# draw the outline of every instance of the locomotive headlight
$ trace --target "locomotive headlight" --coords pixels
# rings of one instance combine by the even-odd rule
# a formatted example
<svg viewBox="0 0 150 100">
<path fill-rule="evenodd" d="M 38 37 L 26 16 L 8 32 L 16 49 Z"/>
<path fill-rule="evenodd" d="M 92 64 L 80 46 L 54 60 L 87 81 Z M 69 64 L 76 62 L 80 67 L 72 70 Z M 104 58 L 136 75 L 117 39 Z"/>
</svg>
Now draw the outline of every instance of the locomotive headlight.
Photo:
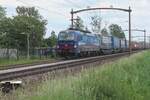
<svg viewBox="0 0 150 100">
<path fill-rule="evenodd" d="M 74 48 L 77 48 L 77 45 L 74 45 Z"/>
<path fill-rule="evenodd" d="M 57 45 L 57 49 L 59 49 L 59 45 Z"/>
</svg>

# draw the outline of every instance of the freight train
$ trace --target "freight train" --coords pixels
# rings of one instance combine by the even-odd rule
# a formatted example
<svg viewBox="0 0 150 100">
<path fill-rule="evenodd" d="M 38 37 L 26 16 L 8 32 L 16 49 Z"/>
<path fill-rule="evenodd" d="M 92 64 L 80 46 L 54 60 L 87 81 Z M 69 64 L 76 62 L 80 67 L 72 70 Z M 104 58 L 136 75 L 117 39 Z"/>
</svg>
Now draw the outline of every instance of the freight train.
<svg viewBox="0 0 150 100">
<path fill-rule="evenodd" d="M 103 36 L 98 34 L 94 34 L 88 31 L 79 30 L 75 29 L 68 29 L 64 31 L 61 31 L 58 35 L 57 50 L 57 54 L 63 57 L 78 57 L 93 56 L 107 54 L 109 54 L 123 52 L 127 51 L 129 46 L 128 41 L 127 42 L 126 38 L 119 38 L 112 36 Z"/>
</svg>

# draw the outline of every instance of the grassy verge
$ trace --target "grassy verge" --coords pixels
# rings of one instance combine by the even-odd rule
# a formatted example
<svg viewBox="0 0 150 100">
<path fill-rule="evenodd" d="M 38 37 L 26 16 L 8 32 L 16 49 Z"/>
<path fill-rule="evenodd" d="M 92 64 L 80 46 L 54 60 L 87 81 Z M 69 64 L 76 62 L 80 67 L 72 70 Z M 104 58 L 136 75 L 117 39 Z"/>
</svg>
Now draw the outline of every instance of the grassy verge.
<svg viewBox="0 0 150 100">
<path fill-rule="evenodd" d="M 48 80 L 44 82 L 36 88 L 36 92 L 35 90 L 30 91 L 26 90 L 20 90 L 14 93 L 15 95 L 16 96 L 13 95 L 15 99 L 13 100 L 149 100 L 150 96 L 150 52 L 148 51 L 142 53 L 136 54 L 128 58 L 124 58 L 120 60 L 113 63 L 103 65 L 101 68 L 96 68 L 84 71 L 79 75 L 75 76 L 69 76 L 63 79 L 60 79 Z"/>
<path fill-rule="evenodd" d="M 15 59 L 0 59 L 0 67 L 11 65 L 22 64 L 29 64 L 40 61 L 47 60 L 54 60 L 54 58 L 50 57 L 47 58 L 43 57 L 41 59 L 39 58 L 35 58 L 37 57 L 29 59 L 25 58 L 20 58 L 19 60 Z"/>
</svg>

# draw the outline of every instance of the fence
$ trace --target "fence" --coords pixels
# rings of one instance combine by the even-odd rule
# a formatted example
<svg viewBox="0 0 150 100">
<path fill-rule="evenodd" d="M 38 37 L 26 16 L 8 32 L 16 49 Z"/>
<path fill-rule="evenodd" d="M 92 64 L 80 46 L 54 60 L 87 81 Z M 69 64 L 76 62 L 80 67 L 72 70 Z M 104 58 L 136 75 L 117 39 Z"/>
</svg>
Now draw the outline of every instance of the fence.
<svg viewBox="0 0 150 100">
<path fill-rule="evenodd" d="M 11 49 L 3 48 L 5 49 L 0 49 L 0 59 L 6 58 L 9 59 L 20 59 L 28 57 L 27 56 L 27 52 L 25 51 L 19 51 L 16 49 Z M 50 57 L 55 57 L 56 56 L 56 52 L 55 48 L 46 48 L 40 47 L 42 48 L 35 48 L 34 51 L 31 51 L 30 49 L 30 57 L 38 57 L 36 58 L 47 57 L 45 58 Z"/>
<path fill-rule="evenodd" d="M 47 48 L 36 48 L 34 52 L 34 55 L 39 56 L 46 56 L 44 57 L 51 56 L 56 56 L 56 49 L 54 48 L 49 48 L 51 47 Z"/>
<path fill-rule="evenodd" d="M 0 49 L 0 58 L 10 58 L 17 59 L 17 51 L 18 53 L 17 49 Z"/>
</svg>

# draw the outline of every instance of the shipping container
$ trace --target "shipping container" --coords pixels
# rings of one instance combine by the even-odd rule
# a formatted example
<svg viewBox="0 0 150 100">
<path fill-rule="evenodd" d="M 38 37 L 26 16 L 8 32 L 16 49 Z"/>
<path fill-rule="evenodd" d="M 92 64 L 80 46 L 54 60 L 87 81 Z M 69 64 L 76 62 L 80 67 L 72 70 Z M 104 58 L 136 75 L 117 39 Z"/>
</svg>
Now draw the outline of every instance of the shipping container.
<svg viewBox="0 0 150 100">
<path fill-rule="evenodd" d="M 124 39 L 120 39 L 120 45 L 121 49 L 125 49 L 126 47 L 126 40 Z"/>
<path fill-rule="evenodd" d="M 120 39 L 116 37 L 112 37 L 112 48 L 115 49 L 120 49 Z"/>
<path fill-rule="evenodd" d="M 126 40 L 126 45 L 125 43 L 126 49 L 129 49 L 129 42 L 130 41 Z"/>
<path fill-rule="evenodd" d="M 102 36 L 101 39 L 102 40 L 101 43 L 101 48 L 105 50 L 113 49 L 112 48 L 112 43 L 111 36 L 107 36 L 106 38 L 106 36 Z"/>
</svg>

